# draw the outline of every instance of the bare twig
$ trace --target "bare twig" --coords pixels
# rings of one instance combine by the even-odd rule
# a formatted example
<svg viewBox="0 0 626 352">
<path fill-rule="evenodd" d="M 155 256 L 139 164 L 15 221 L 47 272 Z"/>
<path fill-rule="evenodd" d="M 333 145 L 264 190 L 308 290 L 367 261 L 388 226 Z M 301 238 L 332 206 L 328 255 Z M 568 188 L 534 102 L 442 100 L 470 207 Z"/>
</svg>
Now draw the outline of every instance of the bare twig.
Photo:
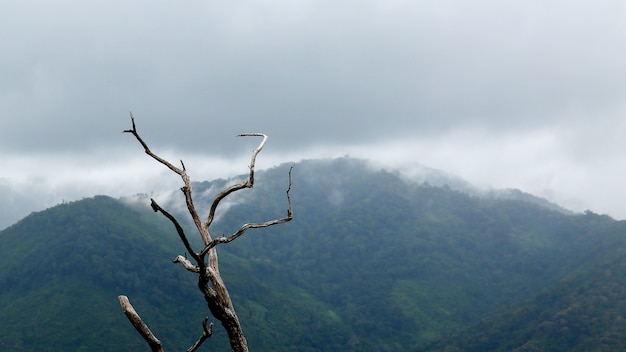
<svg viewBox="0 0 626 352">
<path fill-rule="evenodd" d="M 132 112 L 130 114 L 132 126 L 132 129 L 122 131 L 125 133 L 130 133 L 135 136 L 135 137 L 140 143 L 144 148 L 145 153 L 147 154 L 176 173 L 182 176 L 184 173 L 184 167 L 181 169 L 177 168 L 166 160 L 160 157 L 152 152 L 147 145 L 139 135 L 137 131 L 134 119 Z"/>
<path fill-rule="evenodd" d="M 177 174 L 182 178 L 184 185 L 180 190 L 184 193 L 188 210 L 203 240 L 205 245 L 211 241 L 211 239 L 207 229 L 203 226 L 193 203 L 190 179 L 186 172 L 184 164 L 181 159 L 182 169 L 175 166 L 166 160 L 153 153 L 137 132 L 136 125 L 132 113 L 130 113 L 132 129 L 122 131 L 125 133 L 131 133 L 143 147 L 146 154 L 147 154 L 160 163 L 164 165 Z"/>
<path fill-rule="evenodd" d="M 151 206 L 154 212 L 161 212 L 166 218 L 172 222 L 176 229 L 179 236 L 185 247 L 194 260 L 199 264 L 202 260 L 195 252 L 192 247 L 182 227 L 178 222 L 175 217 L 170 214 L 158 205 L 155 200 L 151 198 Z"/>
<path fill-rule="evenodd" d="M 163 352 L 161 341 L 154 335 L 135 310 L 126 296 L 120 295 L 118 298 L 124 312 L 127 317 L 138 333 L 143 337 L 150 347 L 153 352 Z"/>
<path fill-rule="evenodd" d="M 201 272 L 199 266 L 195 265 L 194 265 L 186 258 L 180 255 L 179 255 L 171 262 L 175 263 L 179 263 L 187 270 L 191 272 L 197 273 Z"/>
<path fill-rule="evenodd" d="M 245 233 L 248 229 L 268 227 L 278 224 L 287 222 L 292 220 L 293 216 L 292 206 L 291 202 L 290 193 L 292 185 L 292 171 L 294 166 L 292 165 L 289 170 L 289 182 L 288 187 L 286 193 L 288 204 L 287 216 L 282 218 L 278 219 L 271 220 L 263 223 L 248 223 L 241 226 L 239 230 L 227 237 L 219 237 L 212 240 L 199 254 L 201 256 L 205 255 L 210 249 L 218 245 L 231 242 L 239 237 Z"/>
<path fill-rule="evenodd" d="M 203 328 L 203 333 L 195 343 L 188 350 L 187 348 L 187 352 L 192 352 L 197 350 L 204 341 L 212 336 L 213 327 L 213 323 L 211 323 L 207 326 L 208 321 L 208 317 L 205 317 L 202 324 Z"/>
<path fill-rule="evenodd" d="M 252 188 L 254 184 L 254 173 L 256 158 L 258 154 L 264 146 L 268 138 L 267 135 L 260 133 L 244 133 L 237 136 L 254 136 L 263 137 L 263 138 L 259 145 L 253 151 L 249 168 L 249 175 L 248 179 L 240 183 L 234 185 L 226 189 L 216 196 L 209 211 L 209 214 L 205 226 L 207 228 L 211 225 L 214 220 L 216 210 L 220 202 L 226 197 L 236 191 L 246 188 Z M 205 245 L 209 245 L 206 242 Z"/>
</svg>

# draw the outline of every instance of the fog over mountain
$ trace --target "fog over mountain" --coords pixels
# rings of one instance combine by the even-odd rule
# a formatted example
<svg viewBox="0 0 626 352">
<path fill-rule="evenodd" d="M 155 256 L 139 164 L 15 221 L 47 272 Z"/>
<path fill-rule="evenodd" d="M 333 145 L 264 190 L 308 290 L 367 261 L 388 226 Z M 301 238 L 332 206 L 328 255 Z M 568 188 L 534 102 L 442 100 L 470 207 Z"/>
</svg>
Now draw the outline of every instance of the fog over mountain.
<svg viewBox="0 0 626 352">
<path fill-rule="evenodd" d="M 34 211 L 39 211 L 57 204 L 90 196 L 95 190 L 89 189 L 87 185 L 81 185 L 80 181 L 73 187 L 66 185 L 55 186 L 52 193 L 47 187 L 33 180 L 31 184 L 23 184 L 17 187 L 10 185 L 0 185 L 0 205 L 6 210 L 0 216 L 0 229 L 7 227 L 23 217 Z M 464 192 L 475 196 L 484 197 L 519 199 L 531 200 L 535 196 L 513 189 L 491 189 L 473 185 L 459 177 L 450 173 L 425 166 L 417 163 L 399 166 L 389 166 L 384 163 L 355 158 L 353 160 L 365 163 L 372 170 L 386 170 L 397 173 L 410 182 L 417 184 L 426 183 L 433 186 L 444 187 Z M 179 202 L 179 177 L 169 172 L 159 172 L 155 175 L 145 175 L 146 179 L 142 180 L 136 176 L 128 175 L 132 182 L 121 179 L 119 186 L 112 185 L 104 188 L 95 187 L 109 196 L 132 199 L 134 195 L 142 195 L 160 198 L 163 203 L 178 207 L 184 207 Z M 238 176 L 232 175 L 235 179 L 222 179 L 222 185 L 236 182 Z M 537 197 L 535 201 L 546 206 L 551 203 L 547 200 Z M 218 190 L 204 190 L 204 193 L 212 194 Z M 556 208 L 566 211 L 567 209 L 551 204 Z M 216 180 L 193 180 L 194 182 L 211 181 Z M 239 164 L 246 165 L 246 161 L 242 159 Z M 228 209 L 228 204 L 224 204 L 223 210 Z M 240 172 L 241 178 L 246 175 Z M 151 169 L 156 165 L 148 165 Z M 330 159 L 318 159 L 321 161 Z"/>
</svg>

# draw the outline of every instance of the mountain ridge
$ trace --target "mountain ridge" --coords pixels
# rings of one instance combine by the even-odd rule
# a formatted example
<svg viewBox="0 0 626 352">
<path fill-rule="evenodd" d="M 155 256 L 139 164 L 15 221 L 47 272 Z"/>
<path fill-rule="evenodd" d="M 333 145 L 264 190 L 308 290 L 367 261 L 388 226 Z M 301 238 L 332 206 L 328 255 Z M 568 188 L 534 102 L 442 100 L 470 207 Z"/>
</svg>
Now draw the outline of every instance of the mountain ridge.
<svg viewBox="0 0 626 352">
<path fill-rule="evenodd" d="M 448 188 L 407 181 L 397 173 L 371 168 L 363 160 L 344 159 L 301 161 L 293 170 L 292 200 L 294 207 L 294 221 L 267 229 L 251 231 L 229 245 L 219 247 L 222 271 L 252 348 L 279 351 L 393 350 L 421 350 L 455 334 L 478 334 L 471 328 L 491 317 L 504 317 L 491 325 L 505 324 L 508 308 L 531 301 L 563 280 L 603 266 L 607 254 L 618 258 L 626 227 L 624 223 L 592 213 L 569 215 L 528 202 L 512 199 L 485 199 Z M 140 204 L 99 196 L 61 205 L 30 215 L 0 233 L 0 332 L 0 343 L 14 350 L 93 350 L 103 338 L 111 343 L 103 350 L 133 350 L 145 348 L 118 308 L 116 295 L 127 294 L 159 337 L 179 346 L 194 340 L 206 310 L 188 273 L 169 262 L 184 251 L 169 223 Z M 282 216 L 286 208 L 287 172 L 290 164 L 258 172 L 255 187 L 230 199 L 230 208 L 220 216 L 213 234 L 228 234 L 246 222 L 264 221 Z M 232 180 L 217 180 L 194 183 L 197 207 L 206 209 L 208 198 Z M 93 320 L 60 315 L 51 308 L 81 309 L 104 324 L 95 332 L 77 340 L 76 335 L 93 324 Z M 47 328 L 45 336 L 57 336 L 55 349 L 30 331 L 34 323 Z M 211 348 L 225 346 L 222 333 L 216 330 L 216 336 L 207 342 Z M 515 341 L 515 330 L 506 339 Z"/>
</svg>

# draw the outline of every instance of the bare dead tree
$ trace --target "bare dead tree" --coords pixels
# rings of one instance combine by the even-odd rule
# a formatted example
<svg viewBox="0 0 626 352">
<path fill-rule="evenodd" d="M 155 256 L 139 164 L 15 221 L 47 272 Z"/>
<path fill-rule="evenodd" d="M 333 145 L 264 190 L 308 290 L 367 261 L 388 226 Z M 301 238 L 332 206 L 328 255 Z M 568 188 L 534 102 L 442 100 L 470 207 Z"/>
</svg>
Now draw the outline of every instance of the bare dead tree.
<svg viewBox="0 0 626 352">
<path fill-rule="evenodd" d="M 188 211 L 203 242 L 203 248 L 199 250 L 193 249 L 183 228 L 175 217 L 159 206 L 155 200 L 151 198 L 151 206 L 154 211 L 162 214 L 173 224 L 180 238 L 192 260 L 179 254 L 172 262 L 179 263 L 188 271 L 198 275 L 197 286 L 202 293 L 211 314 L 220 321 L 227 333 L 232 351 L 239 352 L 248 351 L 247 342 L 226 286 L 223 281 L 219 269 L 216 247 L 221 244 L 229 243 L 243 235 L 249 229 L 266 227 L 290 221 L 293 215 L 290 196 L 291 184 L 291 168 L 289 172 L 289 182 L 286 195 L 288 205 L 287 216 L 262 223 L 246 223 L 229 236 L 221 236 L 213 238 L 210 232 L 210 227 L 214 220 L 216 211 L 221 201 L 232 193 L 247 188 L 252 188 L 254 184 L 254 173 L 256 158 L 267 141 L 267 136 L 260 133 L 245 133 L 238 136 L 247 136 L 262 137 L 260 144 L 253 150 L 249 168 L 248 179 L 225 189 L 215 197 L 212 203 L 206 220 L 202 221 L 194 205 L 192 195 L 192 186 L 183 162 L 179 168 L 152 152 L 137 131 L 133 115 L 131 114 L 132 129 L 122 131 L 132 134 L 143 147 L 146 154 L 167 167 L 182 178 L 184 184 L 181 189 L 184 195 Z M 151 331 L 135 310 L 126 296 L 119 296 L 119 300 L 124 312 L 132 324 L 154 352 L 162 352 L 163 348 L 161 342 Z M 186 350 L 189 352 L 196 351 L 204 341 L 212 335 L 213 322 L 208 326 L 208 316 L 202 323 L 202 333 L 196 342 Z"/>
</svg>

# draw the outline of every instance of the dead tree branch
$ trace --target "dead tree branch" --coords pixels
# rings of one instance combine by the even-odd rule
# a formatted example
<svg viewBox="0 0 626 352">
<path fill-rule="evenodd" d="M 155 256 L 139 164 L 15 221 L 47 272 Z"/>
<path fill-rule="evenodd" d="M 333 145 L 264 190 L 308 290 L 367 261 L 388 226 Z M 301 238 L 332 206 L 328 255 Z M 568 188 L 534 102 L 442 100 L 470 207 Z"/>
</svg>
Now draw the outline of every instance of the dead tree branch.
<svg viewBox="0 0 626 352">
<path fill-rule="evenodd" d="M 197 350 L 205 340 L 212 336 L 213 327 L 213 323 L 207 326 L 208 321 L 208 317 L 205 317 L 202 324 L 203 328 L 203 333 L 194 344 L 188 350 L 187 348 L 187 352 L 192 352 Z"/>
<path fill-rule="evenodd" d="M 223 244 L 231 242 L 239 237 L 245 233 L 248 229 L 268 227 L 278 224 L 287 222 L 292 220 L 293 214 L 291 200 L 290 196 L 290 192 L 292 184 L 292 176 L 293 164 L 288 172 L 289 178 L 289 184 L 286 193 L 288 204 L 287 216 L 282 218 L 278 219 L 271 220 L 263 223 L 247 223 L 241 226 L 240 229 L 235 232 L 231 235 L 226 237 L 218 237 L 212 240 L 200 253 L 200 255 L 204 255 L 211 249 L 220 244 Z"/>
<path fill-rule="evenodd" d="M 198 266 L 194 265 L 186 258 L 181 255 L 178 255 L 173 261 L 173 263 L 179 263 L 186 269 L 191 272 L 197 273 L 201 272 Z"/>
<path fill-rule="evenodd" d="M 150 347 L 153 352 L 163 352 L 161 341 L 154 335 L 135 310 L 126 296 L 120 295 L 118 298 L 124 312 L 132 324 L 138 332 L 146 341 Z"/>
<path fill-rule="evenodd" d="M 159 206 L 155 200 L 151 199 L 151 206 L 154 211 L 162 214 L 173 224 L 178 234 L 193 262 L 185 256 L 179 255 L 172 262 L 180 263 L 187 271 L 198 274 L 198 288 L 202 292 L 208 308 L 212 315 L 220 321 L 227 333 L 232 351 L 237 352 L 248 352 L 247 343 L 227 289 L 223 281 L 219 270 L 217 252 L 215 247 L 219 244 L 231 242 L 243 235 L 248 229 L 268 227 L 292 220 L 293 214 L 290 193 L 292 185 L 292 166 L 289 171 L 289 182 L 286 194 L 288 205 L 287 216 L 261 223 L 248 223 L 243 225 L 235 232 L 227 237 L 220 237 L 213 239 L 210 233 L 210 227 L 214 220 L 216 211 L 221 201 L 234 192 L 247 188 L 252 188 L 254 184 L 254 174 L 256 159 L 268 139 L 267 135 L 260 133 L 246 133 L 237 136 L 247 136 L 262 137 L 260 144 L 253 150 L 249 167 L 249 174 L 246 180 L 231 186 L 219 193 L 213 200 L 206 221 L 202 223 L 193 202 L 191 182 L 183 162 L 180 169 L 163 158 L 152 152 L 138 133 L 133 115 L 130 113 L 132 128 L 122 132 L 132 134 L 142 146 L 148 155 L 180 176 L 183 181 L 182 191 L 184 195 L 188 211 L 203 242 L 202 251 L 196 252 L 180 224 L 175 217 Z M 146 340 L 153 351 L 163 351 L 160 342 L 151 332 L 132 307 L 125 296 L 120 296 L 120 302 L 127 316 L 135 328 Z M 186 351 L 191 352 L 197 350 L 202 343 L 212 335 L 213 324 L 207 325 L 209 318 L 205 318 L 203 325 L 203 332 L 200 338 Z"/>
<path fill-rule="evenodd" d="M 238 184 L 236 184 L 226 189 L 216 196 L 211 206 L 207 220 L 205 226 L 208 227 L 211 225 L 214 220 L 216 210 L 220 202 L 226 197 L 236 191 L 246 188 L 252 188 L 254 184 L 254 172 L 257 154 L 261 151 L 265 144 L 268 138 L 267 135 L 259 133 L 244 133 L 237 136 L 253 136 L 264 137 L 258 147 L 254 149 L 249 167 L 249 175 L 248 179 Z M 205 245 L 209 245 L 206 242 Z"/>
<path fill-rule="evenodd" d="M 191 194 L 192 192 L 191 183 L 183 163 L 181 160 L 182 169 L 176 167 L 166 160 L 153 153 L 137 132 L 136 125 L 132 113 L 130 114 L 132 125 L 132 129 L 122 131 L 125 133 L 131 133 L 143 147 L 146 154 L 167 167 L 182 178 L 184 185 L 181 189 L 185 196 L 188 211 L 190 214 L 205 244 L 211 241 L 208 231 L 208 228 L 205 229 L 201 222 L 194 205 Z"/>
</svg>

